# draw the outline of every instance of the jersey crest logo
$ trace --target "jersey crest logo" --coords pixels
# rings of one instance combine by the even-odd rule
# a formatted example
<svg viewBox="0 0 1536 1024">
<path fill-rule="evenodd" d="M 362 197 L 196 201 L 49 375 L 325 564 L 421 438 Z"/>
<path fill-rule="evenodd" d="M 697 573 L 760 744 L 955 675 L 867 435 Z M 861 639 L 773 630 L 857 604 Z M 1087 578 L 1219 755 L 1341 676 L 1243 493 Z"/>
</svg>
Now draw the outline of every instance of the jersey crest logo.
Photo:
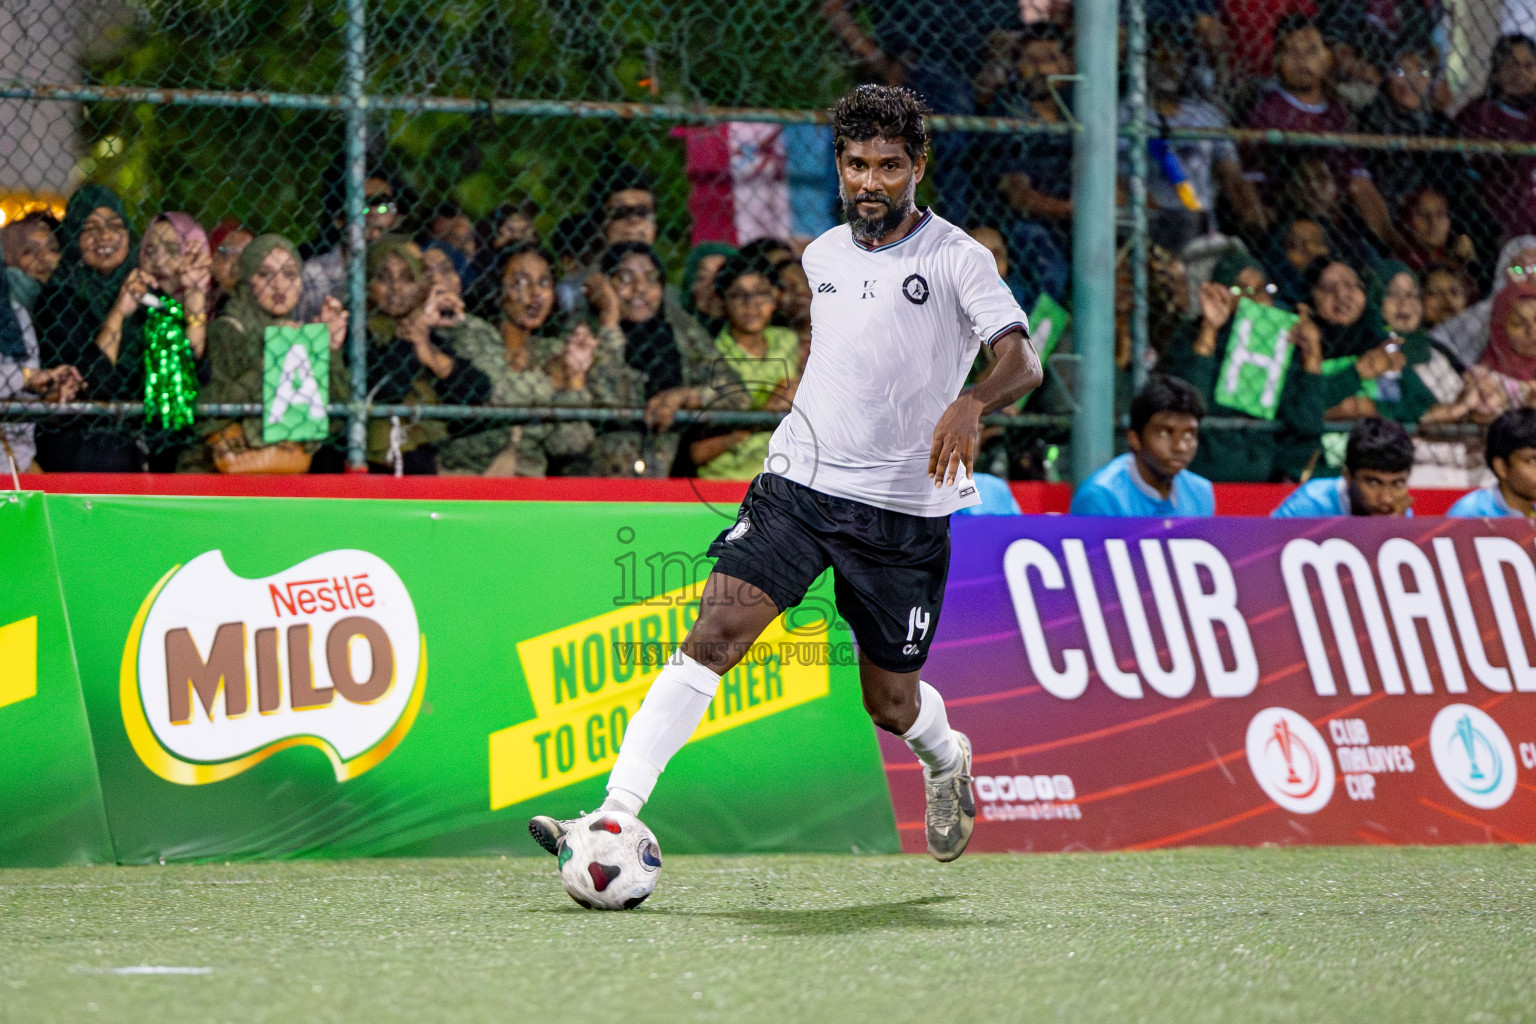
<svg viewBox="0 0 1536 1024">
<path fill-rule="evenodd" d="M 921 275 L 914 273 L 905 279 L 902 286 L 902 293 L 912 303 L 922 305 L 927 301 L 931 293 L 928 283 Z"/>
<path fill-rule="evenodd" d="M 817 289 L 819 293 L 836 293 L 836 288 L 832 283 L 828 282 L 823 282 Z"/>
</svg>

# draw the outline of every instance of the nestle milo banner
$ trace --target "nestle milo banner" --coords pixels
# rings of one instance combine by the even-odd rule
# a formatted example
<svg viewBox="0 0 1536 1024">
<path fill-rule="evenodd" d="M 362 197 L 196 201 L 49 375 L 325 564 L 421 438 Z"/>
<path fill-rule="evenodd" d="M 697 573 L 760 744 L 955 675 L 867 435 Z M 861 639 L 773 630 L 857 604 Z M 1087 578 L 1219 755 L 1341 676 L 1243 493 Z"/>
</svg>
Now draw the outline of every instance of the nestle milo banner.
<svg viewBox="0 0 1536 1024">
<path fill-rule="evenodd" d="M 699 555 L 726 521 L 704 506 L 49 497 L 49 505 L 113 844 L 120 862 L 290 856 L 534 854 L 525 821 L 532 812 L 570 816 L 597 805 L 622 735 L 666 654 L 692 623 L 709 561 Z M 699 733 L 670 765 L 646 817 L 674 851 L 895 849 L 895 833 L 876 746 L 848 659 L 792 653 L 850 645 L 813 606 L 792 625 L 777 623 L 747 661 L 727 675 Z"/>
<path fill-rule="evenodd" d="M 1141 849 L 1183 844 L 1536 842 L 1536 529 L 1521 520 L 1133 520 L 975 517 L 955 521 L 953 558 L 943 617 L 924 676 L 946 695 L 950 722 L 972 738 L 978 819 L 972 847 L 983 850 Z M 903 744 L 881 740 L 904 849 L 922 850 L 923 785 Z"/>
<path fill-rule="evenodd" d="M 12 493 L 0 496 L 0 552 L 4 552 L 0 580 L 0 738 L 0 864 L 41 866 L 111 861 L 112 855 L 95 764 L 55 562 L 44 496 Z"/>
</svg>

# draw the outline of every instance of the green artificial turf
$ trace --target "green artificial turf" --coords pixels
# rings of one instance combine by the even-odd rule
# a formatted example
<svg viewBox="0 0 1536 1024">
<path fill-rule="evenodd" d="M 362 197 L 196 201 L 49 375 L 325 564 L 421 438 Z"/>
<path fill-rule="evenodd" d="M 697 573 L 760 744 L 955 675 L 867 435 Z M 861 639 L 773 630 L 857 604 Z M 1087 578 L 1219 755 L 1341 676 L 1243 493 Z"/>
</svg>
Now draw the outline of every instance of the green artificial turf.
<svg viewBox="0 0 1536 1024">
<path fill-rule="evenodd" d="M 915 857 L 678 857 L 667 860 L 659 893 L 634 913 L 581 911 L 559 888 L 550 859 L 371 861 L 0 871 L 0 1021 L 225 1022 L 297 1021 L 630 1022 L 672 1020 L 860 1022 L 1061 1021 L 1529 1021 L 1536 1017 L 1536 850 L 1512 847 L 1421 849 L 1203 849 L 1120 855 L 969 856 L 950 866 Z M 185 975 L 120 973 L 143 966 L 199 970 Z"/>
</svg>

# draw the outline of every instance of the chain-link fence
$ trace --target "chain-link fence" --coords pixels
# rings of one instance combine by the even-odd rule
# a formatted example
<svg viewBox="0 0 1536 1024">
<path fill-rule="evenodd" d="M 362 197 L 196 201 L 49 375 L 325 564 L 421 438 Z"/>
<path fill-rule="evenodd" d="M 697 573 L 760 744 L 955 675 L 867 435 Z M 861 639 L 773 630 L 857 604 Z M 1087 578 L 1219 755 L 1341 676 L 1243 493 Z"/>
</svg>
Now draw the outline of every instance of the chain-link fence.
<svg viewBox="0 0 1536 1024">
<path fill-rule="evenodd" d="M 934 108 L 931 168 L 917 196 L 990 247 L 1048 357 L 1047 385 L 986 430 L 982 467 L 1020 479 L 1054 475 L 1076 395 L 1073 307 L 1074 12 L 1065 0 L 744 0 L 740 3 L 525 0 L 504 4 L 6 0 L 0 10 L 0 198 L 14 338 L 0 328 L 0 414 L 14 459 L 50 470 L 321 471 L 362 464 L 393 472 L 731 475 L 750 471 L 755 446 L 781 413 L 809 349 L 809 287 L 796 259 L 805 242 L 842 219 L 827 108 L 857 82 L 906 83 Z M 1274 480 L 1327 472 L 1338 465 L 1343 424 L 1376 412 L 1417 427 L 1425 483 L 1473 483 L 1481 458 L 1462 427 L 1526 400 L 1536 355 L 1517 330 L 1526 275 L 1536 274 L 1536 127 L 1536 45 L 1520 37 L 1524 7 L 1414 0 L 1135 0 L 1122 6 L 1120 258 L 1116 282 L 1116 411 L 1152 370 L 1190 379 L 1212 412 L 1198 469 L 1217 479 Z M 722 265 L 742 296 L 773 295 L 772 327 L 753 331 L 716 286 Z M 283 412 L 294 435 L 266 423 L 285 385 Z M 288 327 L 314 323 L 305 348 Z"/>
</svg>

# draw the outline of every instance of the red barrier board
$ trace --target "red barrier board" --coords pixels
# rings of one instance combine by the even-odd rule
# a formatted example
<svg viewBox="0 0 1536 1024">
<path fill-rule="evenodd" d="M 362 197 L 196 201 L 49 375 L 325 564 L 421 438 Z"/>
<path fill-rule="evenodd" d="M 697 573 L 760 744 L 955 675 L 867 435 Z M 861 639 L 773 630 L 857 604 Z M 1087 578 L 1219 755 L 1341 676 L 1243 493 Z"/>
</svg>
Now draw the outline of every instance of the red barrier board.
<svg viewBox="0 0 1536 1024">
<path fill-rule="evenodd" d="M 624 501 L 738 503 L 745 494 L 747 482 L 680 479 L 546 478 L 489 478 L 462 476 L 421 476 L 403 477 L 363 474 L 277 476 L 236 476 L 184 474 L 26 474 L 20 477 L 22 489 L 64 494 L 110 494 L 456 500 Z M 1267 516 L 1295 488 L 1287 484 L 1219 484 L 1214 485 L 1218 511 L 1222 516 Z M 1067 513 L 1072 489 L 1067 483 L 1011 482 L 1010 488 L 1025 514 Z M 1465 492 L 1457 490 L 1418 490 L 1413 493 L 1417 515 L 1440 515 Z"/>
<path fill-rule="evenodd" d="M 978 815 L 973 850 L 1143 849 L 1187 844 L 1536 842 L 1536 528 L 1522 520 L 1124 520 L 1054 517 L 955 520 L 953 560 L 942 618 L 924 677 L 944 694 L 951 723 L 971 736 Z M 923 795 L 919 768 L 901 740 L 882 734 L 881 743 L 904 849 L 922 850 Z"/>
</svg>

